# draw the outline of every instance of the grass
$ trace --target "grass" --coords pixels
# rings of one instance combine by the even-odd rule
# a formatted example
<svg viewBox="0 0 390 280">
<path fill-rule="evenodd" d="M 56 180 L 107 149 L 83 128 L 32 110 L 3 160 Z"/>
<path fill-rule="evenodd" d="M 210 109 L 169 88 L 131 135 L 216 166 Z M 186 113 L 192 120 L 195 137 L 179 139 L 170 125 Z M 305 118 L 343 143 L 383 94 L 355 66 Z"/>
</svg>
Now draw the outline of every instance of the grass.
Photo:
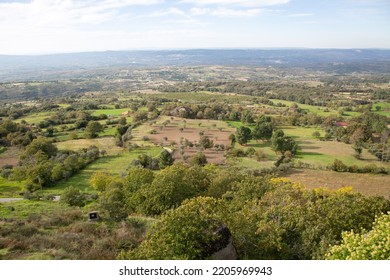
<svg viewBox="0 0 390 280">
<path fill-rule="evenodd" d="M 71 140 L 55 143 L 55 144 L 59 150 L 70 150 L 77 151 L 83 148 L 87 148 L 92 145 L 96 146 L 101 150 L 106 150 L 108 156 L 109 155 L 116 155 L 122 152 L 124 150 L 120 147 L 116 146 L 114 137 L 100 137 L 102 138 L 86 139 L 81 139 Z"/>
<path fill-rule="evenodd" d="M 329 112 L 326 112 L 324 111 L 325 107 L 322 107 L 304 104 L 300 104 L 296 102 L 283 100 L 273 99 L 269 99 L 275 103 L 281 103 L 287 106 L 290 106 L 294 104 L 297 104 L 299 108 L 304 109 L 302 110 L 307 110 L 310 112 L 317 114 L 321 116 L 338 115 L 338 112 L 334 110 L 329 109 L 328 108 Z"/>
<path fill-rule="evenodd" d="M 379 103 L 374 103 L 373 106 L 372 112 L 377 113 L 384 116 L 390 117 L 390 102 L 377 102 Z M 381 107 L 379 111 L 376 111 L 376 106 L 380 106 Z"/>
<path fill-rule="evenodd" d="M 223 101 L 227 100 L 231 103 L 239 103 L 253 99 L 253 96 L 237 95 L 233 95 L 217 93 L 206 92 L 202 91 L 202 92 L 187 92 L 157 93 L 147 94 L 148 97 L 163 98 L 171 99 L 172 100 L 179 99 L 186 102 L 198 103 L 201 102 L 209 102 L 213 100 L 218 101 Z"/>
<path fill-rule="evenodd" d="M 93 111 L 92 116 L 100 116 L 98 115 L 104 114 L 108 116 L 119 116 L 123 113 L 127 111 L 131 111 L 131 109 L 129 108 L 123 108 L 119 109 L 100 109 Z"/>
<path fill-rule="evenodd" d="M 45 214 L 51 213 L 58 210 L 64 210 L 70 208 L 61 203 L 50 201 L 42 201 L 20 200 L 22 201 L 17 201 L 0 204 L 0 217 L 5 218 L 26 219 L 32 214 L 36 215 Z"/>
<path fill-rule="evenodd" d="M 317 139 L 312 135 L 314 131 L 319 131 L 322 137 L 324 132 L 321 128 L 309 127 L 281 126 L 283 127 L 277 127 L 284 131 L 286 135 L 291 136 L 298 142 L 300 149 L 294 159 L 316 166 L 326 166 L 332 163 L 336 159 L 342 160 L 346 165 L 356 165 L 361 167 L 373 163 L 379 166 L 390 167 L 390 164 L 381 162 L 366 150 L 363 151 L 361 160 L 354 157 L 354 150 L 352 149 L 352 145 L 341 142 L 327 141 L 321 141 Z"/>
<path fill-rule="evenodd" d="M 343 173 L 332 171 L 312 170 L 306 169 L 308 170 L 294 170 L 285 176 L 293 182 L 301 183 L 309 189 L 324 187 L 334 190 L 344 187 L 351 186 L 354 191 L 367 195 L 373 196 L 378 195 L 390 198 L 390 176 L 386 175 L 374 174 Z"/>
<path fill-rule="evenodd" d="M 0 197 L 18 197 L 23 190 L 23 182 L 13 181 L 8 180 L 0 176 Z"/>
<path fill-rule="evenodd" d="M 85 192 L 91 192 L 95 191 L 90 187 L 89 181 L 93 173 L 100 171 L 120 175 L 129 167 L 130 163 L 140 155 L 145 153 L 155 157 L 163 150 L 158 147 L 153 147 L 151 148 L 140 148 L 130 152 L 123 152 L 117 155 L 107 156 L 100 158 L 96 161 L 90 164 L 85 168 L 67 180 L 63 180 L 58 183 L 53 187 L 47 190 L 47 192 L 58 195 L 62 193 L 63 189 L 67 187 L 72 186 L 76 187 Z"/>
<path fill-rule="evenodd" d="M 23 120 L 30 124 L 36 124 L 36 125 L 40 122 L 53 116 L 56 113 L 53 111 L 49 112 L 43 112 L 35 113 L 25 116 L 22 117 L 14 121 L 19 123 Z"/>
</svg>

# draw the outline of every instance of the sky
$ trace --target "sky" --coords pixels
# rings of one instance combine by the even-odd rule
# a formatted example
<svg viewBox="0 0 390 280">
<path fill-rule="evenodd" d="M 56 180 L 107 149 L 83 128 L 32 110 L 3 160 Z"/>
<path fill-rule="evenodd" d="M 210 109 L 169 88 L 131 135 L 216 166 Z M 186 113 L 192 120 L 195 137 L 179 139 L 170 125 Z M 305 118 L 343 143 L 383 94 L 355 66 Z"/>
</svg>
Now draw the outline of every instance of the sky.
<svg viewBox="0 0 390 280">
<path fill-rule="evenodd" d="M 219 48 L 383 48 L 390 49 L 390 0 L 171 0 L 30 0 L 0 1 L 0 54 L 42 54 L 91 51 L 127 50 Z"/>
</svg>

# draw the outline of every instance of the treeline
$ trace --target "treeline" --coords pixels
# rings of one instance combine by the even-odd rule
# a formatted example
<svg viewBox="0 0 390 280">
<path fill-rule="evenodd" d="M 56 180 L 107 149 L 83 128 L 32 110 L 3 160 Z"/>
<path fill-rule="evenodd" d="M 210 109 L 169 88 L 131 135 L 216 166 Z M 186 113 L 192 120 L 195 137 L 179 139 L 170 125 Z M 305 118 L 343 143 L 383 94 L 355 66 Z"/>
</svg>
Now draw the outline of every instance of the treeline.
<svg viewBox="0 0 390 280">
<path fill-rule="evenodd" d="M 340 244 L 343 232 L 352 230 L 356 233 L 371 229 L 375 217 L 390 210 L 390 202 L 382 197 L 365 197 L 346 188 L 335 192 L 320 189 L 308 190 L 286 180 L 255 176 L 233 169 L 223 169 L 210 164 L 204 167 L 175 164 L 158 173 L 142 168 L 131 168 L 126 177 L 122 178 L 102 173 L 96 173 L 90 182 L 99 192 L 98 204 L 103 216 L 117 221 L 124 220 L 129 215 L 143 215 L 158 218 L 156 225 L 149 230 L 145 239 L 137 247 L 122 252 L 118 257 L 124 259 L 210 259 L 216 241 L 220 239 L 218 228 L 226 226 L 232 237 L 239 259 L 325 259 L 332 245 Z"/>
<path fill-rule="evenodd" d="M 70 177 L 77 172 L 82 169 L 88 164 L 99 158 L 100 153 L 98 148 L 94 146 L 82 149 L 80 152 L 66 151 L 58 151 L 57 147 L 48 139 L 43 137 L 39 137 L 33 140 L 25 149 L 20 157 L 20 160 L 17 166 L 11 166 L 7 165 L 3 167 L 1 174 L 2 176 L 12 180 L 24 181 L 26 191 L 33 192 L 39 189 L 50 187 L 56 182 Z"/>
</svg>

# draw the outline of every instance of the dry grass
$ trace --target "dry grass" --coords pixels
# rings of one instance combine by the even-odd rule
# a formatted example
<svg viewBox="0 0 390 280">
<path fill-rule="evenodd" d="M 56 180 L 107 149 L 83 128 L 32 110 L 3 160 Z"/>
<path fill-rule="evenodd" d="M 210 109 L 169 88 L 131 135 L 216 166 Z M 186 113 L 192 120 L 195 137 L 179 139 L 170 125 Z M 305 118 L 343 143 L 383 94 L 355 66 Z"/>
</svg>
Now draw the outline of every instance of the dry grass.
<svg viewBox="0 0 390 280">
<path fill-rule="evenodd" d="M 116 155 L 122 152 L 122 148 L 115 145 L 115 138 L 113 137 L 101 137 L 103 138 L 89 139 L 84 139 L 70 140 L 62 142 L 56 143 L 57 148 L 61 150 L 70 150 L 77 151 L 83 148 L 88 148 L 88 147 L 93 145 L 97 146 L 100 150 L 106 150 L 108 156 L 109 155 Z"/>
<path fill-rule="evenodd" d="M 4 152 L 5 153 L 0 154 L 0 168 L 1 168 L 5 165 L 11 165 L 15 166 L 17 163 L 19 159 L 19 150 L 16 148 L 12 147 L 8 149 Z"/>
<path fill-rule="evenodd" d="M 332 190 L 339 189 L 343 187 L 352 187 L 354 191 L 367 195 L 379 195 L 390 199 L 390 175 L 374 174 L 341 173 L 333 171 L 311 170 L 293 170 L 291 173 L 284 176 L 294 182 L 302 183 L 305 186 L 310 189 L 324 187 Z"/>
</svg>

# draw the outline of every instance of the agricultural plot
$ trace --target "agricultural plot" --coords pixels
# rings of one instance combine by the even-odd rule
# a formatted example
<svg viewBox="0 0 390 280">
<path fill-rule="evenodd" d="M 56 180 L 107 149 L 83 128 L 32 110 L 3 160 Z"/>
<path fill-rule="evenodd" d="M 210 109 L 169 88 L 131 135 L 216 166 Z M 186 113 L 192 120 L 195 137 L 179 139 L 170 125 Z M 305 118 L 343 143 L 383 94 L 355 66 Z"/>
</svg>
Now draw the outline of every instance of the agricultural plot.
<svg viewBox="0 0 390 280">
<path fill-rule="evenodd" d="M 56 143 L 57 148 L 61 150 L 70 150 L 77 151 L 83 148 L 87 148 L 93 145 L 98 147 L 100 151 L 101 150 L 105 150 L 107 153 L 107 155 L 116 155 L 122 152 L 124 150 L 120 147 L 116 146 L 114 137 L 101 137 L 103 138 L 87 139 L 82 139 L 70 140 Z"/>
<path fill-rule="evenodd" d="M 341 173 L 333 171 L 314 170 L 306 169 L 295 169 L 284 176 L 294 182 L 300 183 L 305 186 L 311 189 L 316 188 L 323 187 L 334 190 L 344 187 L 352 187 L 354 191 L 367 195 L 374 196 L 379 195 L 390 199 L 390 176 L 378 174 L 367 174 L 345 173 Z"/>
<path fill-rule="evenodd" d="M 132 142 L 142 145 L 146 145 L 169 146 L 177 150 L 179 147 L 180 142 L 186 139 L 196 145 L 200 138 L 200 132 L 207 136 L 216 144 L 223 144 L 224 146 L 228 146 L 230 142 L 228 138 L 230 134 L 234 133 L 235 129 L 229 127 L 225 122 L 213 120 L 197 120 L 185 119 L 174 117 L 161 117 L 155 122 L 141 125 L 141 126 L 133 130 L 133 138 Z M 217 151 L 213 149 L 207 149 L 203 151 L 210 163 L 222 163 L 224 160 L 224 151 Z M 190 157 L 199 151 L 194 147 L 185 147 L 184 152 L 187 157 Z M 176 150 L 173 156 L 177 159 L 179 159 L 181 155 Z"/>
<path fill-rule="evenodd" d="M 54 111 L 51 111 L 47 112 L 42 112 L 30 114 L 26 116 L 24 116 L 14 121 L 18 123 L 19 123 L 23 120 L 25 120 L 28 124 L 32 124 L 36 125 L 40 122 L 53 116 L 55 113 Z"/>
<path fill-rule="evenodd" d="M 332 163 L 336 158 L 348 165 L 352 165 L 363 166 L 374 163 L 378 166 L 390 167 L 390 164 L 381 162 L 364 148 L 360 159 L 354 158 L 354 152 L 352 145 L 341 142 L 329 141 L 321 141 L 317 139 L 312 135 L 314 131 L 319 131 L 322 137 L 325 133 L 320 129 L 313 127 L 306 128 L 304 127 L 284 126 L 279 128 L 283 130 L 286 135 L 294 137 L 300 147 L 295 159 L 305 163 L 311 164 L 317 167 L 323 167 Z"/>
<path fill-rule="evenodd" d="M 276 104 L 276 103 L 280 103 L 285 105 L 289 107 L 294 104 L 297 104 L 300 109 L 306 110 L 310 112 L 315 113 L 321 116 L 338 115 L 338 112 L 334 110 L 328 109 L 328 112 L 325 107 L 314 106 L 305 104 L 300 104 L 296 102 L 289 101 L 276 99 L 269 99 Z"/>
<path fill-rule="evenodd" d="M 45 191 L 56 195 L 60 195 L 66 187 L 73 186 L 78 188 L 84 192 L 96 192 L 90 186 L 89 182 L 92 175 L 96 172 L 106 172 L 112 174 L 123 175 L 130 166 L 132 161 L 138 158 L 139 155 L 144 154 L 149 155 L 153 157 L 158 156 L 161 152 L 163 148 L 157 147 L 149 147 L 145 148 L 139 148 L 130 152 L 123 152 L 116 155 L 102 157 L 90 164 L 85 168 L 72 177 L 67 180 L 62 181 L 56 184 L 56 186 Z"/>
</svg>

